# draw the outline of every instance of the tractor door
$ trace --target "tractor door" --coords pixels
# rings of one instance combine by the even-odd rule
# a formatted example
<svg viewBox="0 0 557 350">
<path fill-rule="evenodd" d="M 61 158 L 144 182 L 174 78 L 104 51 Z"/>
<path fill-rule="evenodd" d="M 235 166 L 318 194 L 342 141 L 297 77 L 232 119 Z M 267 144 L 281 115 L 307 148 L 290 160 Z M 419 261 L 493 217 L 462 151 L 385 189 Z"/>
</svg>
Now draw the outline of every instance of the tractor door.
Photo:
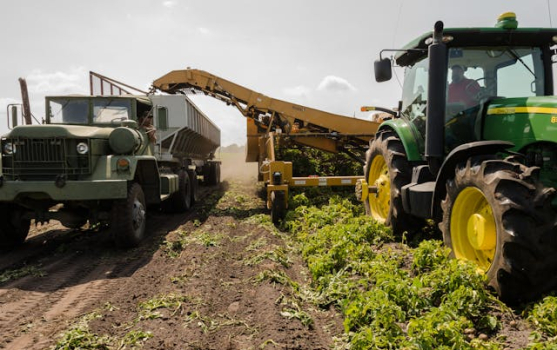
<svg viewBox="0 0 557 350">
<path fill-rule="evenodd" d="M 424 143 L 426 128 L 426 112 L 428 89 L 428 71 L 429 61 L 427 57 L 424 58 L 405 70 L 405 76 L 403 90 L 401 116 L 411 125 L 411 129 L 417 142 L 419 151 L 422 155 L 424 152 Z"/>
</svg>

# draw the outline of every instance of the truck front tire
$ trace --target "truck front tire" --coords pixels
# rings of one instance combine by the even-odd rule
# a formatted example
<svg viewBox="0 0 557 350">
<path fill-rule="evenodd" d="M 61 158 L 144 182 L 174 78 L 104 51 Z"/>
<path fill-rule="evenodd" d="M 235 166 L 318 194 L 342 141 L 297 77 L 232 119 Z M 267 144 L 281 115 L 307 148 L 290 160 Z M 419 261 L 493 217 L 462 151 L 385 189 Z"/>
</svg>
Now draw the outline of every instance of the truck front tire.
<svg viewBox="0 0 557 350">
<path fill-rule="evenodd" d="M 146 220 L 146 207 L 144 195 L 142 188 L 138 183 L 132 183 L 128 190 L 127 199 L 114 201 L 112 208 L 110 226 L 113 238 L 117 246 L 123 248 L 128 248 L 138 246 L 145 236 Z"/>
<path fill-rule="evenodd" d="M 23 244 L 28 234 L 30 227 L 30 219 L 26 219 L 22 217 L 23 211 L 20 207 L 14 204 L 4 204 L 0 206 L 0 250 L 9 250 L 17 247 Z"/>
</svg>

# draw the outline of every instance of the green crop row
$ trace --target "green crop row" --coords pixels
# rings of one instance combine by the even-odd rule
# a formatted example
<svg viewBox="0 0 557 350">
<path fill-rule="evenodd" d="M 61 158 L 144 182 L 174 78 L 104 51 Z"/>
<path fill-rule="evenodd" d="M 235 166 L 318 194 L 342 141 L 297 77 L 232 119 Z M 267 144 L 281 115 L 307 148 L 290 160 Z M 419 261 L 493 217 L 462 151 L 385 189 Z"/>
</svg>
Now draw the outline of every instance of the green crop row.
<svg viewBox="0 0 557 350">
<path fill-rule="evenodd" d="M 471 264 L 449 258 L 449 251 L 439 240 L 424 240 L 415 249 L 396 241 L 389 228 L 378 223 L 363 214 L 362 206 L 338 196 L 331 197 L 329 203 L 320 207 L 312 206 L 304 194 L 294 195 L 290 202 L 291 206 L 282 227 L 294 234 L 302 248 L 302 253 L 312 275 L 315 289 L 319 292 L 318 304 L 323 307 L 334 305 L 340 309 L 344 316 L 344 325 L 350 349 L 505 349 L 513 342 L 500 332 L 502 325 L 502 315 L 507 319 L 515 317 L 515 313 L 496 298 L 486 287 L 485 276 Z M 549 297 L 527 309 L 525 317 L 533 329 L 529 349 L 557 349 L 557 299 Z"/>
</svg>

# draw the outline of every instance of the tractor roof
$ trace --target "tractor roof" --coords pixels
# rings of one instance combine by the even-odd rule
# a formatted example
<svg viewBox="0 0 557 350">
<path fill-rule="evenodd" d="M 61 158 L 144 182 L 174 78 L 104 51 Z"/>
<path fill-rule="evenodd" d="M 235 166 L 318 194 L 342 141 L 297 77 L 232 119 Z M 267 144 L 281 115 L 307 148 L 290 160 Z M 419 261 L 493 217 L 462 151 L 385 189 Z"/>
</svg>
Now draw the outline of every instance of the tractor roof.
<svg viewBox="0 0 557 350">
<path fill-rule="evenodd" d="M 519 46 L 538 47 L 555 45 L 557 38 L 557 29 L 549 28 L 526 28 L 508 29 L 488 27 L 489 28 L 448 28 L 443 31 L 443 36 L 448 47 L 465 47 L 469 46 L 480 47 L 484 46 L 488 47 L 501 46 Z M 406 66 L 411 65 L 419 58 L 425 56 L 432 37 L 432 32 L 428 32 L 417 38 L 405 46 L 402 50 L 413 50 L 411 51 L 402 51 L 395 56 L 396 63 L 401 66 Z"/>
</svg>

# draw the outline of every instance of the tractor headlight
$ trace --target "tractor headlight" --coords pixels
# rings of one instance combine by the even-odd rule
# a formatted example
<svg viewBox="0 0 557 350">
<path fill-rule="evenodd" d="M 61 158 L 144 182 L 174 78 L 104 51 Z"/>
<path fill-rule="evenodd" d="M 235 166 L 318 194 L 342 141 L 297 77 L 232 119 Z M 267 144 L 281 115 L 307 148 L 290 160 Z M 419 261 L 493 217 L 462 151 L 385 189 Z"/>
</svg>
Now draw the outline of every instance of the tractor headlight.
<svg viewBox="0 0 557 350">
<path fill-rule="evenodd" d="M 89 149 L 88 144 L 84 142 L 80 142 L 79 144 L 78 142 L 76 149 L 79 154 L 83 155 L 88 153 Z"/>
<path fill-rule="evenodd" d="M 7 142 L 4 146 L 4 153 L 8 155 L 11 155 L 15 153 L 16 151 L 15 145 L 11 142 Z"/>
</svg>

